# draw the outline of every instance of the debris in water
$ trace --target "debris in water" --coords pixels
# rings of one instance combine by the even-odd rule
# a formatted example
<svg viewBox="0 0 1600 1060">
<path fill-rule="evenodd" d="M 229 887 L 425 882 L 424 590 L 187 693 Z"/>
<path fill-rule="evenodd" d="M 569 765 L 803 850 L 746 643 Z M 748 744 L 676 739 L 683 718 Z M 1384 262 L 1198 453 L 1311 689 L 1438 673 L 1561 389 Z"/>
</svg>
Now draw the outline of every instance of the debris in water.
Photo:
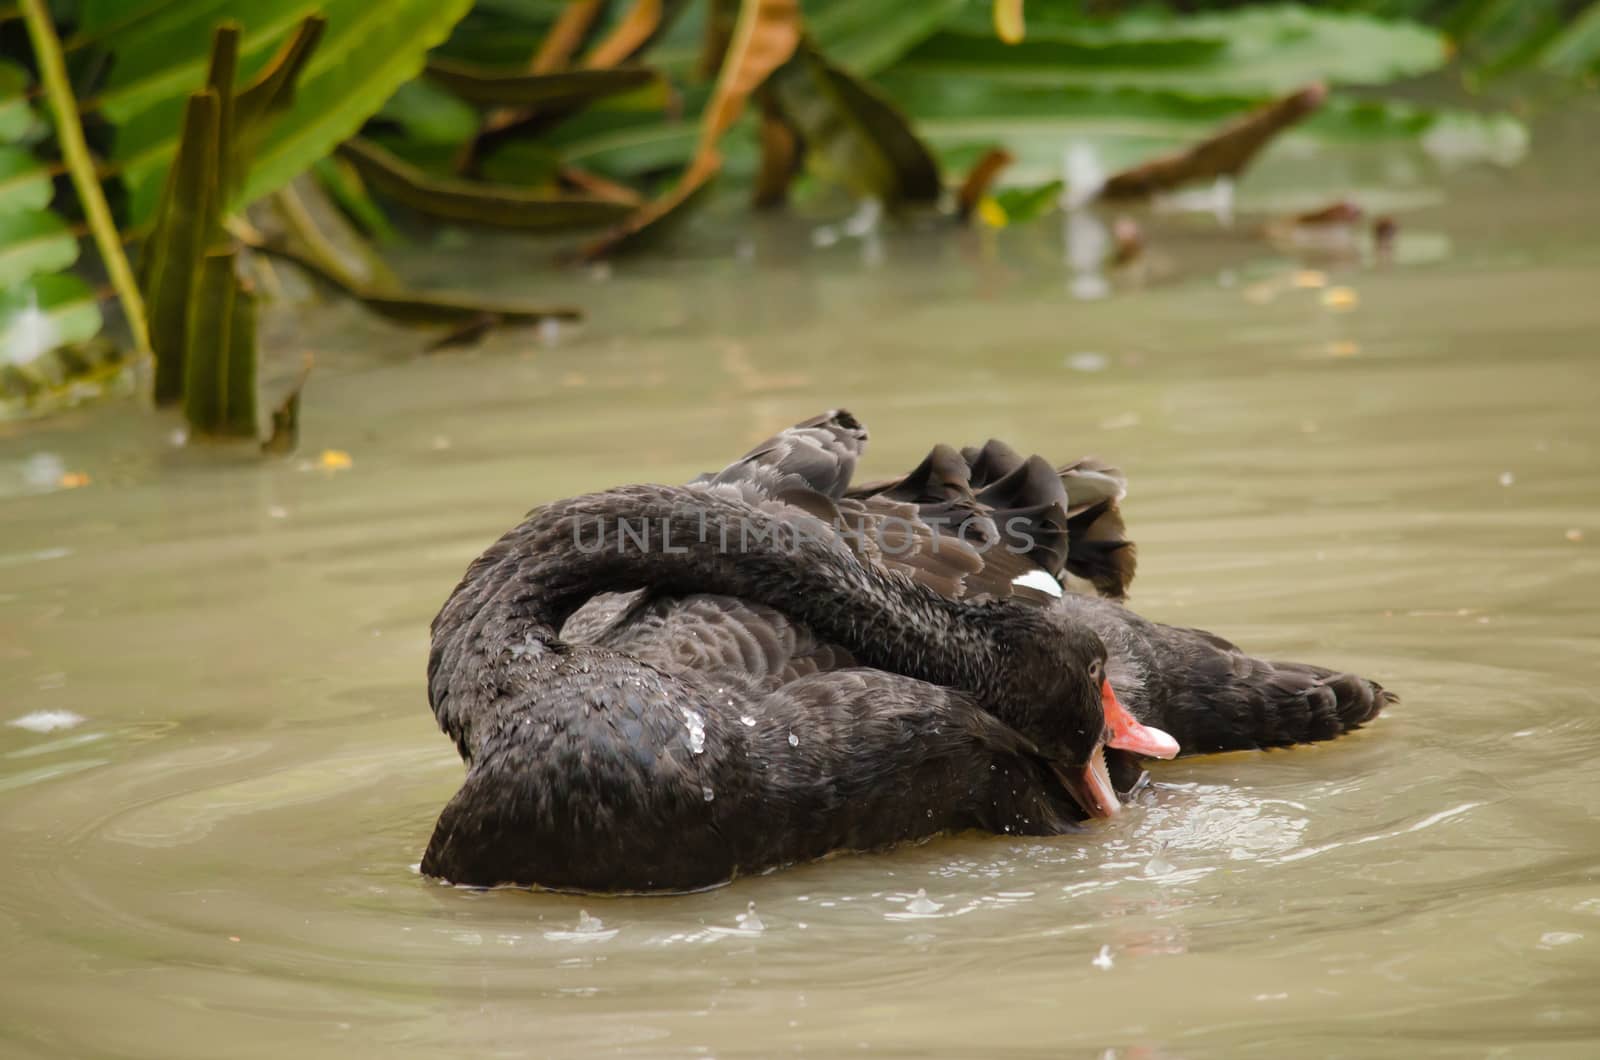
<svg viewBox="0 0 1600 1060">
<path fill-rule="evenodd" d="M 1173 864 L 1158 854 L 1149 860 L 1143 869 L 1145 876 L 1162 876 L 1170 874 L 1174 869 Z"/>
<path fill-rule="evenodd" d="M 1109 945 L 1102 945 L 1098 953 L 1091 962 L 1093 966 L 1102 970 L 1110 970 L 1114 964 Z"/>
<path fill-rule="evenodd" d="M 843 224 L 845 234 L 858 239 L 863 238 L 874 231 L 878 226 L 882 213 L 882 204 L 877 198 L 869 198 L 862 201 L 858 208 Z"/>
<path fill-rule="evenodd" d="M 1568 528 L 1565 532 L 1564 536 L 1567 541 L 1576 543 L 1582 541 L 1584 536 L 1582 530 L 1578 528 Z"/>
<path fill-rule="evenodd" d="M 757 723 L 755 718 L 747 715 L 741 715 L 739 721 L 747 727 L 754 727 Z"/>
<path fill-rule="evenodd" d="M 1385 215 L 1375 219 L 1373 223 L 1373 237 L 1376 250 L 1380 257 L 1387 257 L 1392 254 L 1398 233 L 1398 224 L 1393 217 Z"/>
<path fill-rule="evenodd" d="M 1296 214 L 1292 219 L 1294 224 L 1308 226 L 1350 225 L 1360 221 L 1364 217 L 1364 212 L 1359 205 L 1349 200 L 1339 200 L 1321 208 Z"/>
<path fill-rule="evenodd" d="M 1339 340 L 1328 343 L 1326 347 L 1327 354 L 1332 357 L 1341 358 L 1357 356 L 1361 350 L 1359 343 L 1348 340 Z"/>
<path fill-rule="evenodd" d="M 1327 308 L 1338 311 L 1346 311 L 1355 308 L 1359 303 L 1359 295 L 1353 288 L 1342 286 L 1328 288 L 1323 293 L 1321 300 L 1323 305 Z"/>
<path fill-rule="evenodd" d="M 283 519 L 287 518 L 289 513 L 287 508 L 280 505 L 270 505 L 266 511 L 267 516 L 274 519 Z"/>
<path fill-rule="evenodd" d="M 67 472 L 62 474 L 58 482 L 58 486 L 63 489 L 73 489 L 82 487 L 90 484 L 90 476 L 84 472 Z"/>
<path fill-rule="evenodd" d="M 736 916 L 736 921 L 739 926 L 739 930 L 751 933 L 759 933 L 764 931 L 765 927 L 764 923 L 757 914 L 755 904 L 752 900 L 747 907 L 747 912 Z"/>
<path fill-rule="evenodd" d="M 300 466 L 301 470 L 341 471 L 351 468 L 353 461 L 351 456 L 347 451 L 335 449 L 325 449 L 319 455 L 315 462 L 303 462 Z"/>
<path fill-rule="evenodd" d="M 702 754 L 705 749 L 705 728 L 703 716 L 698 712 L 688 708 L 681 708 L 688 732 L 688 740 L 691 751 L 695 754 Z"/>
<path fill-rule="evenodd" d="M 1137 222 L 1130 217 L 1123 216 L 1117 218 L 1112 225 L 1113 250 L 1109 264 L 1115 267 L 1123 267 L 1131 264 L 1142 255 L 1144 247 L 1142 232 Z"/>
<path fill-rule="evenodd" d="M 1079 352 L 1067 356 L 1065 362 L 1068 367 L 1076 371 L 1085 372 L 1097 372 L 1105 369 L 1109 363 L 1109 359 L 1106 354 L 1095 352 Z"/>
<path fill-rule="evenodd" d="M 28 731 L 41 734 L 74 727 L 83 723 L 87 719 L 69 710 L 47 710 L 32 712 L 12 720 L 8 724 Z"/>
<path fill-rule="evenodd" d="M 570 930 L 558 930 L 545 932 L 544 938 L 556 941 L 591 942 L 605 941 L 616 936 L 619 929 L 606 929 L 601 918 L 592 916 L 580 908 L 579 918 L 576 927 Z"/>
<path fill-rule="evenodd" d="M 1513 485 L 1515 481 L 1515 477 L 1512 471 L 1503 471 L 1498 478 L 1499 485 L 1503 487 L 1509 487 Z"/>
<path fill-rule="evenodd" d="M 793 747 L 798 747 L 800 741 L 797 735 L 792 732 L 790 732 L 788 736 L 788 742 Z"/>
<path fill-rule="evenodd" d="M 1291 278 L 1291 286 L 1302 289 L 1320 289 L 1327 287 L 1328 279 L 1326 273 L 1316 270 L 1301 270 L 1294 273 Z"/>
<path fill-rule="evenodd" d="M 561 336 L 561 322 L 553 316 L 546 316 L 541 319 L 538 325 L 538 336 L 541 344 L 548 347 L 556 345 Z"/>
<path fill-rule="evenodd" d="M 925 888 L 919 888 L 915 895 L 907 903 L 905 908 L 907 912 L 922 915 L 928 915 L 939 912 L 943 908 L 943 904 L 932 901 L 927 895 Z"/>
</svg>

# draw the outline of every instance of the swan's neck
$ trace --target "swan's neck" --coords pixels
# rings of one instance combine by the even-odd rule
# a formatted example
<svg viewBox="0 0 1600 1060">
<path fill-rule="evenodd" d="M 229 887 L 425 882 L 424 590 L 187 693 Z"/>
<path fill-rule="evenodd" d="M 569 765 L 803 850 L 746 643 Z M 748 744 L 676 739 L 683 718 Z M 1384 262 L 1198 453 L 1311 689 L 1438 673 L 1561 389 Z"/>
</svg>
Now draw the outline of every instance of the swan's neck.
<svg viewBox="0 0 1600 1060">
<path fill-rule="evenodd" d="M 790 508 L 777 515 L 714 491 L 654 486 L 625 488 L 556 503 L 538 510 L 475 563 L 435 624 L 436 632 L 477 627 L 482 635 L 467 640 L 494 651 L 493 621 L 524 639 L 551 645 L 566 617 L 597 593 L 646 588 L 665 594 L 714 593 L 769 605 L 850 652 L 865 665 L 981 694 L 988 690 L 997 672 L 998 653 L 991 632 L 974 619 L 977 608 L 944 598 L 899 575 L 859 561 L 825 523 Z"/>
</svg>

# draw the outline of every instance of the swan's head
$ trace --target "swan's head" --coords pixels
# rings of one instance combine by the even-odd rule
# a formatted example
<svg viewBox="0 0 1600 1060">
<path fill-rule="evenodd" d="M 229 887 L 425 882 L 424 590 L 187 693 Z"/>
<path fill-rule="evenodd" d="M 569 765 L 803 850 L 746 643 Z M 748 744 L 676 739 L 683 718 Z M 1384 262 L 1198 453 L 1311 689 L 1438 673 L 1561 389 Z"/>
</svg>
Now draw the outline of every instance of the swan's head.
<svg viewBox="0 0 1600 1060">
<path fill-rule="evenodd" d="M 1107 765 L 1107 748 L 1144 757 L 1173 758 L 1179 751 L 1178 743 L 1164 731 L 1140 724 L 1119 702 L 1107 675 L 1107 649 L 1094 630 L 1059 613 L 1030 608 L 1012 612 L 1001 633 L 1005 720 L 1034 743 L 1049 760 L 1059 779 L 1090 818 L 1116 815 L 1122 806 Z"/>
</svg>

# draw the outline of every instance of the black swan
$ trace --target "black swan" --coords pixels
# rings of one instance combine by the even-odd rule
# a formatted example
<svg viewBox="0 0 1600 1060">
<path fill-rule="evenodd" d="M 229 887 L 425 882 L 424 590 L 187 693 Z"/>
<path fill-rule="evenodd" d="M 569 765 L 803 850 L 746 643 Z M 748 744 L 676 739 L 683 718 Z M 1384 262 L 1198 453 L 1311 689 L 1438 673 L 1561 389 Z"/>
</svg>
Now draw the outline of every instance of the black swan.
<svg viewBox="0 0 1600 1060">
<path fill-rule="evenodd" d="M 1277 747 L 1331 739 L 1368 721 L 1396 698 L 1374 682 L 1314 665 L 1258 660 L 1212 632 L 1149 622 L 1121 604 L 1135 573 L 1136 557 L 1118 510 L 1127 483 L 1119 470 L 1089 459 L 1056 468 L 1039 456 L 1024 458 L 1000 441 L 961 450 L 937 445 L 913 471 L 898 479 L 855 485 L 851 480 L 868 438 L 864 426 L 847 412 L 836 409 L 780 432 L 722 470 L 696 479 L 695 488 L 734 488 L 754 503 L 782 501 L 832 522 L 860 555 L 954 599 L 1014 598 L 1062 612 L 1094 629 L 1107 647 L 1110 685 L 1134 719 L 1174 736 L 1185 755 Z M 857 665 L 839 645 L 822 642 L 774 609 L 746 600 L 701 593 L 685 597 L 657 592 L 601 595 L 576 613 L 562 634 L 572 640 L 605 644 L 646 660 L 715 676 L 735 676 L 772 690 L 800 675 Z M 1118 789 L 1126 791 L 1140 776 L 1136 754 L 1108 752 Z"/>
<path fill-rule="evenodd" d="M 867 433 L 847 412 L 828 413 L 784 432 L 720 473 L 685 487 L 631 487 L 540 508 L 475 562 L 435 621 L 429 692 L 436 715 L 470 765 L 466 782 L 443 812 L 423 862 L 424 872 L 466 885 L 512 883 L 582 891 L 685 891 L 841 850 L 866 850 L 961 829 L 1037 834 L 1071 832 L 1082 818 L 1116 811 L 1117 794 L 1139 778 L 1138 755 L 1171 756 L 1175 743 L 1127 714 L 1174 731 L 1187 752 L 1276 745 L 1330 737 L 1362 723 L 1393 697 L 1371 682 L 1306 666 L 1261 663 L 1209 634 L 1148 623 L 1114 602 L 1059 590 L 1078 580 L 1120 598 L 1134 567 L 1117 508 L 1123 481 L 1115 470 L 1085 461 L 1057 471 L 1036 457 L 1025 461 L 998 443 L 960 453 L 941 446 L 908 477 L 851 490 L 849 482 Z"/>
<path fill-rule="evenodd" d="M 475 562 L 436 620 L 429 691 L 436 715 L 470 765 L 466 781 L 441 816 L 421 867 L 425 873 L 468 884 L 516 883 L 583 891 L 682 891 L 715 885 L 745 873 L 848 849 L 870 849 L 959 828 L 1056 833 L 1081 817 L 1071 791 L 1092 807 L 1115 803 L 1098 750 L 1105 737 L 1104 648 L 1094 631 L 1056 612 L 1013 601 L 955 601 L 853 555 L 826 525 L 796 509 L 775 512 L 714 491 L 637 485 L 540 508 Z M 556 630 L 592 593 L 643 585 L 670 595 L 704 590 L 772 606 L 859 659 L 859 666 L 797 678 L 771 694 L 732 678 L 650 664 L 608 647 L 564 642 Z"/>
</svg>

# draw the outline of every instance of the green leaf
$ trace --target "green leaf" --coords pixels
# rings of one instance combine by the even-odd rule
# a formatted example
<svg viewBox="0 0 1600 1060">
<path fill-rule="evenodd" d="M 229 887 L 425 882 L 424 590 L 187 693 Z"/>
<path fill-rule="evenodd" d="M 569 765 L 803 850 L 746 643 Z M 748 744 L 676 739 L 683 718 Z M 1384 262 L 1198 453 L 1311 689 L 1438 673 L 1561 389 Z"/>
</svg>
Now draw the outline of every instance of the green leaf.
<svg viewBox="0 0 1600 1060">
<path fill-rule="evenodd" d="M 0 364 L 28 365 L 57 348 L 88 341 L 99 332 L 102 322 L 101 313 L 93 292 L 81 279 L 69 274 L 46 274 L 0 289 Z"/>
<path fill-rule="evenodd" d="M 375 122 L 392 124 L 399 127 L 409 141 L 433 144 L 449 144 L 453 149 L 477 134 L 481 119 L 475 109 L 439 86 L 424 80 L 414 80 L 402 85 L 374 116 Z"/>
<path fill-rule="evenodd" d="M 154 395 L 157 404 L 176 403 L 183 395 L 187 373 L 184 362 L 189 348 L 190 307 L 198 292 L 198 276 L 206 249 L 220 227 L 220 158 L 225 149 L 221 139 L 222 104 L 214 90 L 191 95 L 186 109 L 176 164 L 171 171 L 153 232 L 143 246 L 139 264 L 140 285 L 146 301 L 152 346 L 156 356 Z"/>
<path fill-rule="evenodd" d="M 870 75 L 888 67 L 912 48 L 932 35 L 956 13 L 966 6 L 966 0 L 809 0 L 805 7 L 808 33 L 820 51 L 833 63 L 859 75 Z"/>
<path fill-rule="evenodd" d="M 1316 79 L 1336 83 L 1371 84 L 1428 72 L 1443 65 L 1448 55 L 1445 40 L 1435 31 L 1412 23 L 1284 5 L 1182 17 L 1157 14 L 1128 14 L 1113 20 L 1089 20 L 1063 13 L 1061 6 L 1030 5 L 1027 40 L 1011 46 L 995 38 L 988 5 L 974 5 L 906 56 L 898 69 L 955 78 L 979 75 L 1016 84 L 1146 88 L 1261 96 L 1276 95 Z"/>
<path fill-rule="evenodd" d="M 306 14 L 322 13 L 329 26 L 298 80 L 294 101 L 258 146 L 245 183 L 230 205 L 235 209 L 285 184 L 351 134 L 403 84 L 421 69 L 426 50 L 444 39 L 472 0 L 185 0 L 142 0 L 137 13 L 115 23 L 113 8 L 130 9 L 131 3 L 101 5 L 86 31 L 115 24 L 101 42 L 116 59 L 99 107 L 118 126 L 112 156 L 130 193 L 128 221 L 136 226 L 153 216 L 164 176 L 174 154 L 185 96 L 203 82 L 211 27 L 225 17 L 241 21 L 240 76 L 250 79 L 263 69 Z"/>
<path fill-rule="evenodd" d="M 77 259 L 78 243 L 64 222 L 53 213 L 35 210 L 0 214 L 0 288 L 8 287 L 36 274 L 66 269 Z"/>
<path fill-rule="evenodd" d="M 427 78 L 462 100 L 481 105 L 536 106 L 554 109 L 583 105 L 598 99 L 630 91 L 659 80 L 654 71 L 641 67 L 621 67 L 564 71 L 546 74 L 535 74 L 524 71 L 499 71 L 446 60 L 433 60 L 426 68 Z"/>
<path fill-rule="evenodd" d="M 912 131 L 906 117 L 876 91 L 828 62 L 813 48 L 804 47 L 770 82 L 776 101 L 786 120 L 800 133 L 811 166 L 852 189 L 858 195 L 878 199 L 891 207 L 904 203 L 935 204 L 943 191 L 939 168 L 930 152 Z"/>
<path fill-rule="evenodd" d="M 1541 50 L 1537 62 L 1540 67 L 1553 73 L 1568 76 L 1576 76 L 1589 72 L 1600 70 L 1600 1 L 1592 4 L 1568 24 L 1564 30 Z"/>
<path fill-rule="evenodd" d="M 0 144 L 13 143 L 22 140 L 35 124 L 35 117 L 25 95 L 32 79 L 23 69 L 8 61 L 0 60 Z"/>
<path fill-rule="evenodd" d="M 993 196 L 1009 224 L 1022 224 L 1036 219 L 1052 211 L 1057 207 L 1064 189 L 1064 181 L 1052 180 L 1036 186 L 1026 187 L 1014 187 L 1002 189 Z"/>
<path fill-rule="evenodd" d="M 1019 85 L 986 77 L 950 78 L 897 68 L 879 79 L 887 94 L 907 109 L 923 140 L 935 151 L 947 172 L 961 172 L 992 146 L 1004 145 L 1016 158 L 1000 177 L 1004 184 L 1032 185 L 1062 176 L 1063 153 L 1074 148 L 1088 149 L 1108 174 L 1188 144 L 1261 103 L 1255 96 L 1202 96 L 1162 91 Z M 1355 100 L 1334 96 L 1316 115 L 1283 135 L 1283 142 L 1305 148 L 1417 143 L 1431 137 L 1446 139 L 1451 156 L 1461 160 L 1516 161 L 1527 132 L 1510 116 L 1441 111 L 1382 101 Z"/>
<path fill-rule="evenodd" d="M 261 431 L 257 408 L 256 302 L 253 294 L 241 288 L 236 272 L 236 249 L 207 252 L 198 271 L 186 329 L 187 342 L 183 396 L 185 418 L 192 428 L 212 437 L 257 438 Z"/>
<path fill-rule="evenodd" d="M 537 193 L 521 188 L 446 179 L 433 179 L 369 141 L 353 140 L 342 146 L 341 153 L 353 163 L 364 180 L 376 190 L 420 212 L 450 221 L 548 231 L 601 226 L 619 221 L 633 211 L 630 206 L 610 200 L 579 196 Z"/>
<path fill-rule="evenodd" d="M 16 210 L 37 210 L 46 207 L 53 197 L 53 186 L 48 170 L 41 162 L 25 149 L 0 145 L 0 216 Z"/>
</svg>

